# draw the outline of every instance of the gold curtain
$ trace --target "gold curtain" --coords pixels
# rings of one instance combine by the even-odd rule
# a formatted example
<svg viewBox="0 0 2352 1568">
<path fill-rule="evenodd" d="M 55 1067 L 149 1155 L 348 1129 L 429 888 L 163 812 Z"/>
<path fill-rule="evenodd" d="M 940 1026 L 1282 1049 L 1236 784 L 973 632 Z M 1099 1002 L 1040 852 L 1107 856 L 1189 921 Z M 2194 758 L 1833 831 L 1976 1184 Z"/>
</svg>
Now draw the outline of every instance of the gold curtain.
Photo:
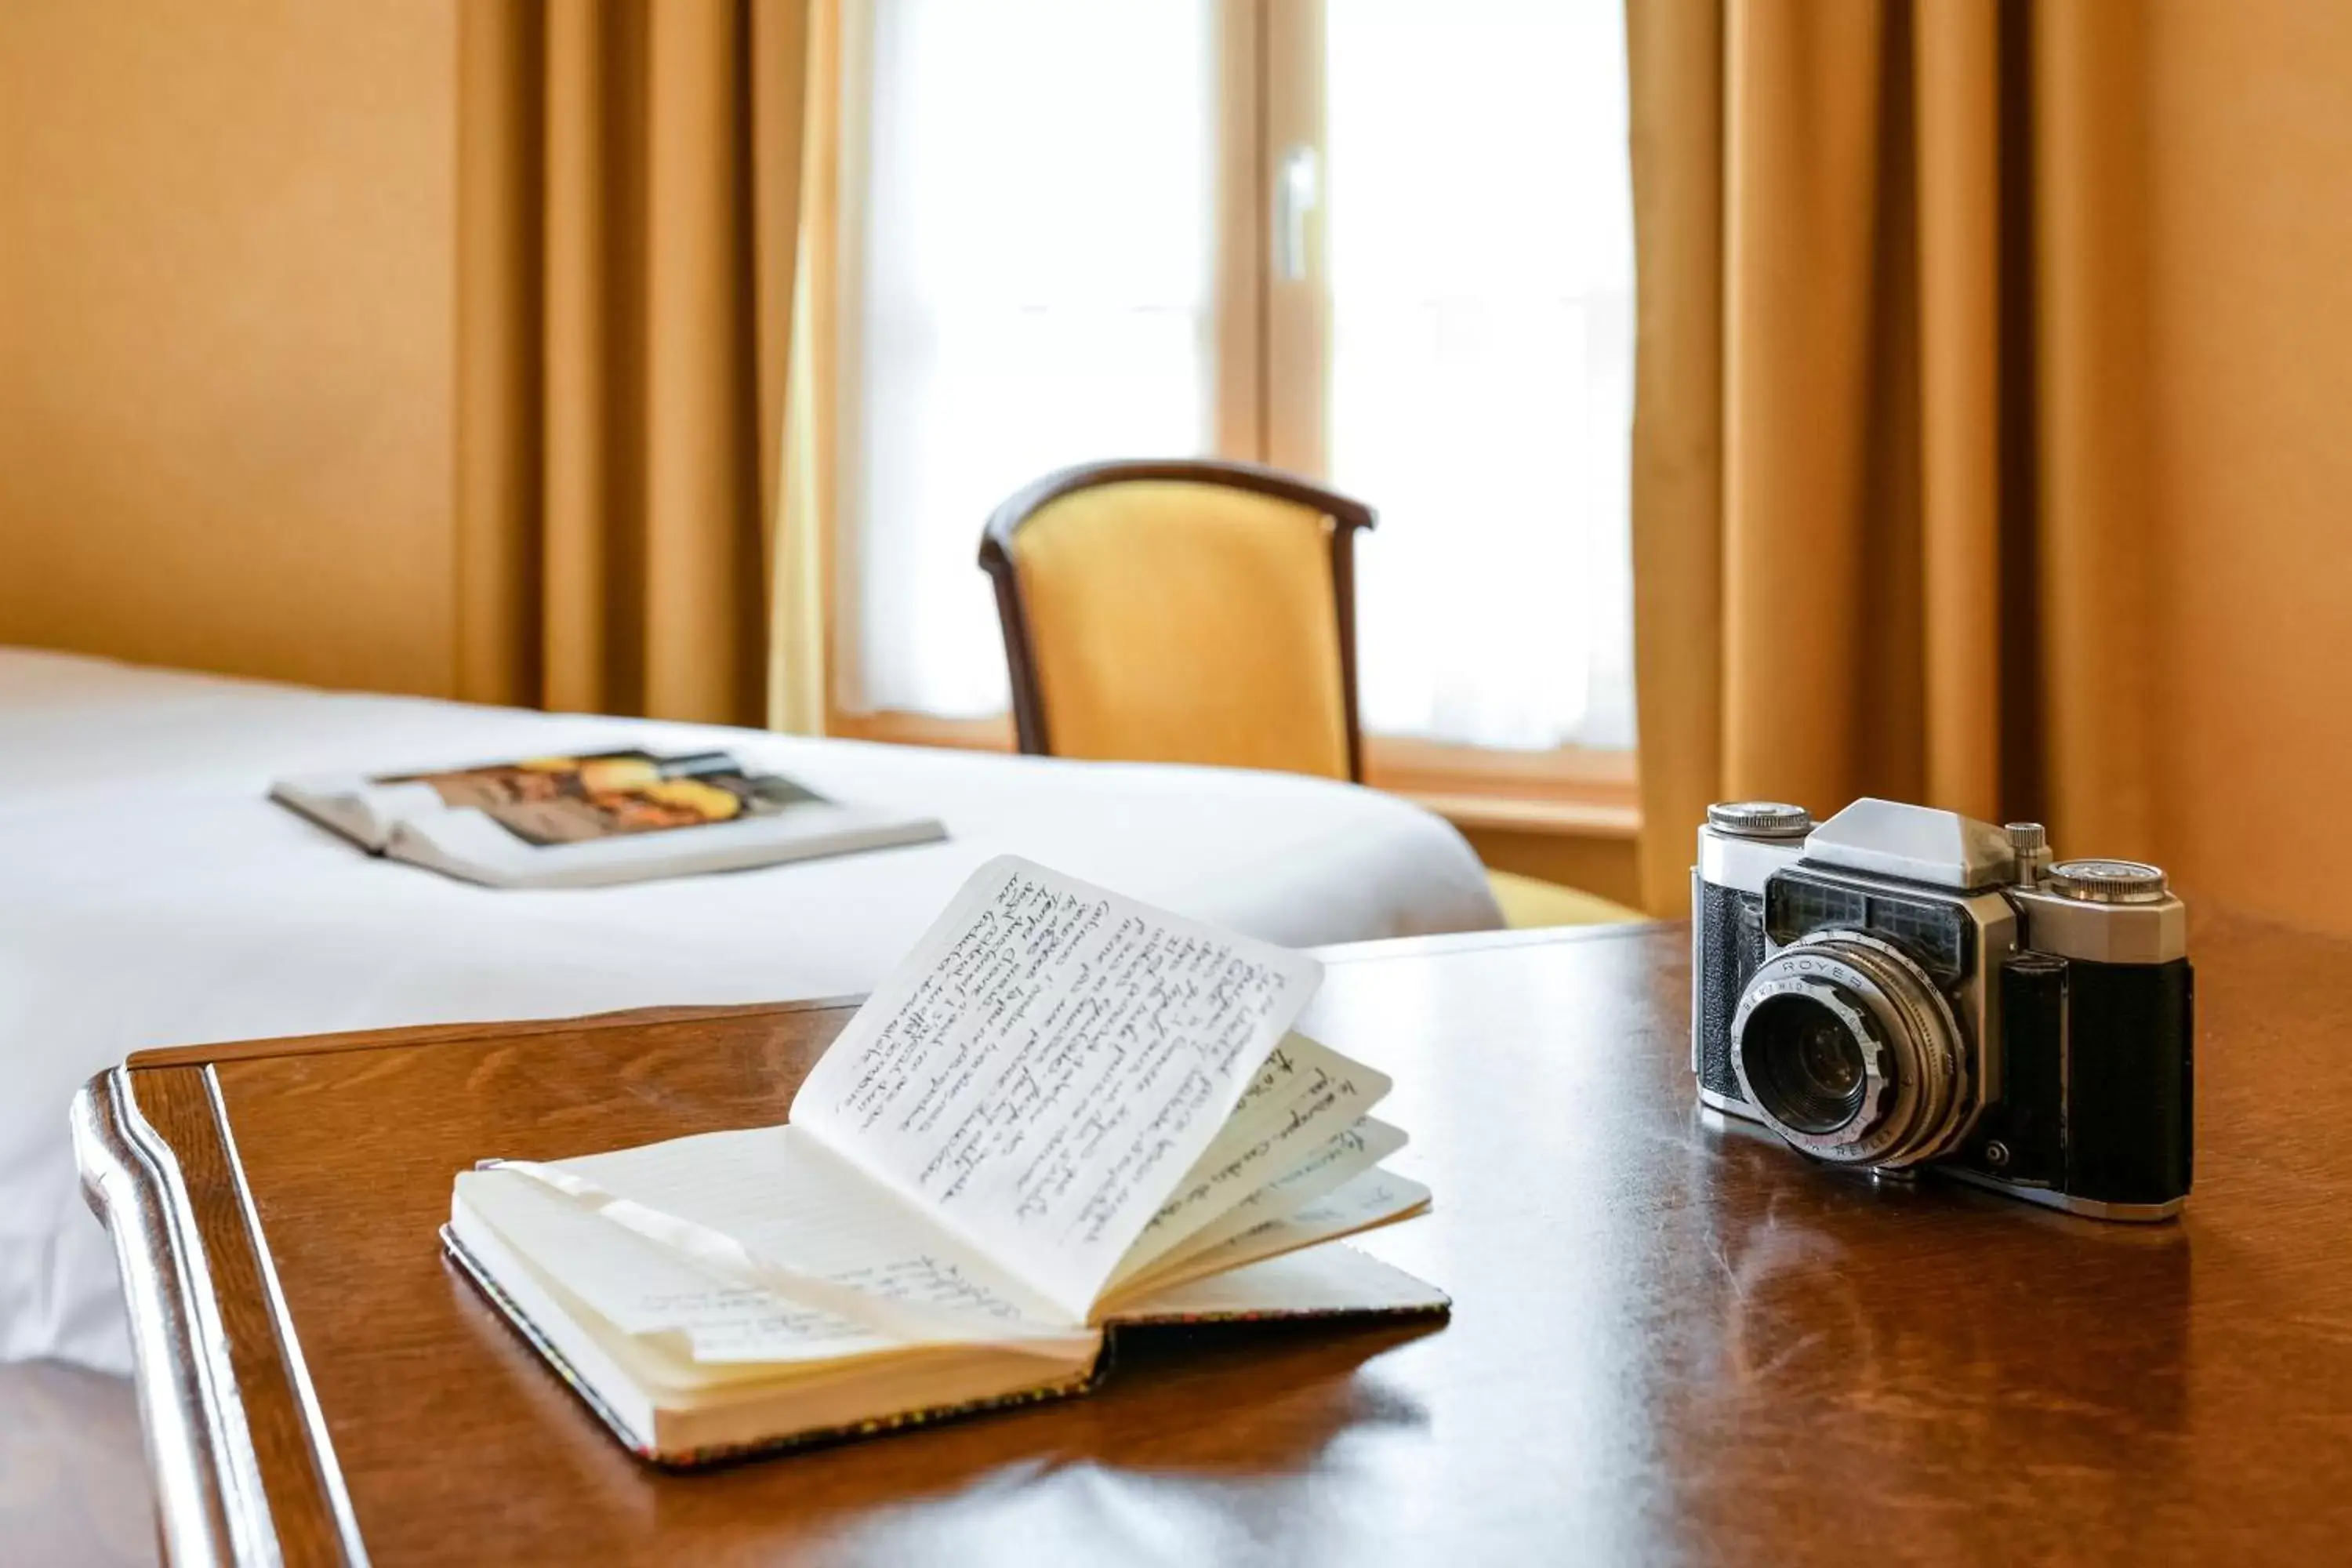
<svg viewBox="0 0 2352 1568">
<path fill-rule="evenodd" d="M 797 201 L 797 260 L 793 272 L 792 324 L 781 452 L 782 474 L 772 544 L 767 698 L 769 727 L 790 733 L 824 734 L 829 721 L 831 522 L 835 495 L 836 297 L 840 200 L 842 36 L 840 0 L 808 0 L 802 174 Z"/>
<path fill-rule="evenodd" d="M 2064 845 L 2147 854 L 2151 835 L 2147 689 L 2145 197 L 2137 7 L 2127 0 L 2035 6 L 1989 0 L 1630 0 L 1628 13 L 1639 301 L 1633 511 L 1644 901 L 1662 913 L 1685 907 L 1693 833 L 1710 799 L 1781 797 L 1826 812 L 1864 793 L 1920 800 L 1990 818 L 2038 816 Z"/>
<path fill-rule="evenodd" d="M 774 559 L 807 95 L 808 0 L 469 0 L 461 7 L 457 371 L 458 691 L 475 700 L 753 724 L 766 719 L 769 584 Z"/>
</svg>

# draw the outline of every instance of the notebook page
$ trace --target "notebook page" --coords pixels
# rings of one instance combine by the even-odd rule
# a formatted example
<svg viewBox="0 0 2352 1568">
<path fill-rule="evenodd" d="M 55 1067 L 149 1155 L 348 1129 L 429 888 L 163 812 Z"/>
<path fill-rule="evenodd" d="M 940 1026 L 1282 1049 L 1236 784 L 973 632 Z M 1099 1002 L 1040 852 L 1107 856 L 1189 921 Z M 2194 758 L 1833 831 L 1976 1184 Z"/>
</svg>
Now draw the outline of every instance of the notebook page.
<svg viewBox="0 0 2352 1568">
<path fill-rule="evenodd" d="M 1288 1173 L 1253 1192 L 1165 1252 L 1147 1268 L 1122 1267 L 1122 1280 L 1181 1264 L 1183 1260 L 1272 1220 L 1284 1218 L 1319 1201 L 1402 1150 L 1409 1141 L 1403 1130 L 1374 1117 L 1367 1117 L 1324 1142 Z"/>
<path fill-rule="evenodd" d="M 1351 1313 L 1438 1312 L 1451 1305 L 1445 1292 L 1344 1244 L 1332 1243 L 1249 1264 L 1198 1280 L 1158 1289 L 1121 1305 L 1111 1320 L 1119 1324 L 1225 1318 L 1275 1318 Z"/>
<path fill-rule="evenodd" d="M 1253 1075 L 1243 1098 L 1208 1148 L 1171 1192 L 1114 1271 L 1114 1281 L 1139 1276 L 1157 1260 L 1190 1244 L 1194 1233 L 1213 1223 L 1258 1189 L 1291 1171 L 1330 1138 L 1349 1127 L 1388 1094 L 1392 1083 L 1387 1076 L 1294 1031 L 1285 1037 Z"/>
<path fill-rule="evenodd" d="M 705 1134 L 537 1166 L 502 1166 L 572 1190 L 609 1220 L 741 1283 L 759 1285 L 904 1340 L 1003 1343 L 1068 1338 L 1071 1324 L 1057 1309 L 799 1130 L 786 1126 Z"/>
<path fill-rule="evenodd" d="M 908 1342 L 884 1331 L 755 1285 L 741 1283 L 616 1224 L 549 1186 L 510 1169 L 462 1172 L 456 1180 L 455 1219 L 468 1208 L 495 1229 L 511 1250 L 623 1332 L 634 1336 L 670 1335 L 682 1342 L 688 1359 L 698 1363 L 832 1362 L 902 1349 Z"/>
<path fill-rule="evenodd" d="M 877 989 L 804 1081 L 792 1106 L 792 1119 L 1031 1284 L 1077 1321 L 1176 1182 L 1196 1161 L 1320 980 L 1314 958 L 1188 921 L 1009 856 L 982 867 L 900 967 Z"/>
<path fill-rule="evenodd" d="M 1410 1217 L 1427 1209 L 1432 1196 L 1427 1186 L 1376 1166 L 1310 1205 L 1281 1218 L 1268 1221 L 1216 1246 L 1168 1261 L 1142 1278 L 1121 1285 L 1097 1314 L 1114 1317 L 1129 1301 L 1172 1286 Z"/>
</svg>

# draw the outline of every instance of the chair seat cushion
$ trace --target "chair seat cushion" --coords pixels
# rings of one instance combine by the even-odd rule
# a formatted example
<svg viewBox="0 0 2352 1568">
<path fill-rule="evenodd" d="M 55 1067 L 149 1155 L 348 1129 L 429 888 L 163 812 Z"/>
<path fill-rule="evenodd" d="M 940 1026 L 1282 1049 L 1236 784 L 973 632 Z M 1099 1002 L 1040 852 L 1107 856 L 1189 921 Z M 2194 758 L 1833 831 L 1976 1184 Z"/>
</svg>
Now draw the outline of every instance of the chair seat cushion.
<svg viewBox="0 0 2352 1568">
<path fill-rule="evenodd" d="M 1510 929 L 1641 921 L 1649 918 L 1639 911 L 1584 891 L 1520 875 L 1489 869 L 1486 878 Z"/>
</svg>

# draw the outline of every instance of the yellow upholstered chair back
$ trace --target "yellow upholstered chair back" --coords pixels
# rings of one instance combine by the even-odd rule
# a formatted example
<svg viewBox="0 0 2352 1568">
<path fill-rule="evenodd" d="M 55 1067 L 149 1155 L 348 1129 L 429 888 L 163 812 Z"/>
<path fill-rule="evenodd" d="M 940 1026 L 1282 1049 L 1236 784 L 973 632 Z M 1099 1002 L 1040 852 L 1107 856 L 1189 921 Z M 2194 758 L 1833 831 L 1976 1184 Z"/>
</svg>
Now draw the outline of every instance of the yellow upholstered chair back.
<svg viewBox="0 0 2352 1568">
<path fill-rule="evenodd" d="M 1063 471 L 1022 491 L 989 521 L 981 560 L 993 579 L 1007 647 L 1019 740 L 1024 752 L 1083 758 L 1190 763 L 1288 771 L 1350 780 L 1362 776 L 1353 668 L 1352 532 L 1373 522 L 1370 509 L 1272 469 L 1210 461 L 1102 463 Z"/>
</svg>

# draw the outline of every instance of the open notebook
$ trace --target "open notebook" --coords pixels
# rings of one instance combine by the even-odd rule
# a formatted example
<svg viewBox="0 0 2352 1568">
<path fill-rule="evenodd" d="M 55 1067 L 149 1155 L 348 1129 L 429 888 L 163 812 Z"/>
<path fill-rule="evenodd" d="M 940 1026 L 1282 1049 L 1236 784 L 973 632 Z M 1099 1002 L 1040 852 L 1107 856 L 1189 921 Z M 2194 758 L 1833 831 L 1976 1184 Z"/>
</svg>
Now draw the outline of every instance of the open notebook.
<svg viewBox="0 0 2352 1568">
<path fill-rule="evenodd" d="M 1320 978 L 1313 958 L 1181 919 L 1010 857 L 986 864 L 837 1037 L 792 1100 L 788 1124 L 712 1133 L 544 1164 L 494 1162 L 457 1176 L 445 1240 L 454 1257 L 635 1454 L 667 1464 L 693 1464 L 751 1449 L 870 1431 L 1085 1388 L 1103 1363 L 1108 1330 L 1136 1322 L 1445 1310 L 1444 1294 L 1335 1239 L 1423 1212 L 1429 1190 L 1381 1166 L 1406 1135 L 1368 1113 L 1391 1086 L 1380 1072 L 1289 1030 Z"/>
</svg>

